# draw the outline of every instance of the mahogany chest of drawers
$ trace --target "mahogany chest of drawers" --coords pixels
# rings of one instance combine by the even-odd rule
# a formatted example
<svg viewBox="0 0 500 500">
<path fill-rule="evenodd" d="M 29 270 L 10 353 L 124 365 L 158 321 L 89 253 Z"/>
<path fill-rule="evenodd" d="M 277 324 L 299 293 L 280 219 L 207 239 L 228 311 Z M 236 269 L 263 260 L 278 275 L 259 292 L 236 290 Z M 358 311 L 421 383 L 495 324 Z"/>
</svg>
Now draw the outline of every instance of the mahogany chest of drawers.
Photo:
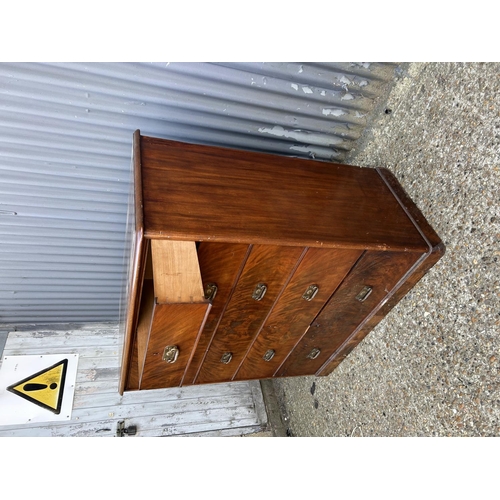
<svg viewBox="0 0 500 500">
<path fill-rule="evenodd" d="M 124 344 L 119 392 L 209 383 L 330 373 L 444 253 L 443 243 L 388 169 L 372 169 L 149 138 L 134 132 L 132 165 L 133 179 L 128 218 L 127 259 L 130 266 L 121 309 Z"/>
</svg>

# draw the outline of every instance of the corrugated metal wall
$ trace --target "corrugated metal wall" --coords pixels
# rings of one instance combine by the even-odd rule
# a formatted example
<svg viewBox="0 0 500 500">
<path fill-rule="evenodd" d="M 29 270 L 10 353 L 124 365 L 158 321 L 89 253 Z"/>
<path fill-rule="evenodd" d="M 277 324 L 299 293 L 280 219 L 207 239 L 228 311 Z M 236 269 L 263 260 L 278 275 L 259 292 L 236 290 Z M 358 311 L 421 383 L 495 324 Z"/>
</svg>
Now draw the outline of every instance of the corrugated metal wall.
<svg viewBox="0 0 500 500">
<path fill-rule="evenodd" d="M 375 101 L 393 77 L 396 65 L 371 63 L 101 63 L 90 64 L 0 63 L 0 323 L 42 323 L 116 320 L 124 272 L 122 261 L 132 137 L 134 129 L 140 129 L 142 134 L 185 141 L 341 162 L 362 132 Z"/>
</svg>

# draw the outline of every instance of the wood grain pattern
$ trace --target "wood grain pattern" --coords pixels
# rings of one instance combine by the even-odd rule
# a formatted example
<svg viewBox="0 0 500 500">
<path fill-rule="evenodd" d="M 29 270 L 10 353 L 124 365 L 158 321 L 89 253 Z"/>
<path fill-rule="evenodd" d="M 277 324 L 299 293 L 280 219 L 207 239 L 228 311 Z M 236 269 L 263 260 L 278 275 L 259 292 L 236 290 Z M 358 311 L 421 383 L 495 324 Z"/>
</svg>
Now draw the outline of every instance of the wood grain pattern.
<svg viewBox="0 0 500 500">
<path fill-rule="evenodd" d="M 352 334 L 337 350 L 325 364 L 315 375 L 319 376 L 325 376 L 330 374 L 366 336 L 391 310 L 445 254 L 445 246 L 435 231 L 415 204 L 409 197 L 392 173 L 388 169 L 380 168 L 377 170 L 410 217 L 429 245 L 430 251 L 407 277 L 405 281 L 401 286 L 381 308 L 359 329 Z"/>
<path fill-rule="evenodd" d="M 369 315 L 383 305 L 384 299 L 418 260 L 422 254 L 367 251 L 358 262 L 322 311 L 312 323 L 307 333 L 277 372 L 278 376 L 296 376 L 316 373 L 330 358 L 330 357 Z M 366 284 L 373 288 L 371 293 L 362 303 L 355 298 Z M 320 354 L 314 360 L 307 357 L 313 348 L 320 349 Z"/>
<path fill-rule="evenodd" d="M 133 339 L 133 340 L 128 369 L 124 391 L 135 391 L 139 389 L 139 372 L 138 351 L 137 338 Z"/>
<path fill-rule="evenodd" d="M 212 302 L 212 306 L 192 360 L 187 370 L 183 385 L 193 383 L 208 350 L 210 343 L 219 323 L 245 263 L 251 247 L 245 244 L 208 243 L 201 242 L 198 248 L 198 258 L 204 287 L 208 283 L 215 283 L 218 288 L 217 294 Z"/>
<path fill-rule="evenodd" d="M 140 380 L 143 370 L 148 339 L 151 326 L 154 304 L 154 294 L 153 283 L 151 279 L 145 279 L 143 283 L 141 301 L 136 331 L 133 342 L 133 347 L 131 359 L 129 366 L 129 372 L 126 384 L 126 391 L 139 390 Z"/>
<path fill-rule="evenodd" d="M 440 238 L 419 209 L 405 191 L 392 172 L 385 168 L 377 168 L 376 170 L 388 187 L 393 195 L 420 233 L 428 245 L 428 249 L 429 253 L 435 253 L 438 258 L 442 257 L 445 252 L 445 247 Z"/>
<path fill-rule="evenodd" d="M 121 302 L 122 306 L 119 322 L 122 331 L 123 341 L 122 361 L 120 370 L 119 393 L 123 394 L 125 388 L 132 356 L 135 333 L 138 317 L 145 263 L 148 247 L 148 243 L 144 236 L 143 199 L 140 144 L 141 142 L 140 131 L 134 131 L 131 165 L 131 188 L 128 199 L 125 250 L 126 258 L 124 262 L 128 263 L 127 284 L 123 292 L 124 297 Z"/>
<path fill-rule="evenodd" d="M 197 303 L 204 302 L 204 295 L 195 242 L 189 241 L 151 240 L 152 259 L 155 294 L 158 304 L 179 303 Z"/>
<path fill-rule="evenodd" d="M 316 376 L 325 376 L 330 374 L 348 355 L 373 329 L 408 292 L 441 257 L 438 253 L 433 253 L 430 257 L 422 261 L 417 268 L 407 279 L 402 285 L 382 307 L 365 323 L 358 329 L 345 339 L 324 364 L 316 371 Z"/>
<path fill-rule="evenodd" d="M 223 241 L 228 242 L 346 248 L 408 250 L 425 251 L 427 248 L 420 235 L 392 195 L 386 184 L 375 170 L 371 169 L 220 148 L 188 144 L 145 137 L 141 137 L 141 154 L 144 197 L 144 223 L 146 237 L 198 241 Z"/>
<path fill-rule="evenodd" d="M 146 257 L 144 275 L 144 279 L 148 279 L 153 280 L 153 268 L 151 250 L 151 246 L 149 243 Z"/>
<path fill-rule="evenodd" d="M 267 315 L 290 278 L 299 258 L 303 252 L 303 248 L 255 245 L 252 249 L 237 285 L 219 325 L 197 378 L 196 383 L 218 382 L 231 380 L 243 358 L 250 344 L 259 332 Z M 265 283 L 267 287 L 267 292 L 260 302 L 251 298 L 257 283 Z M 221 357 L 226 352 L 231 352 L 233 356 L 232 361 L 228 364 L 221 363 Z"/>
<path fill-rule="evenodd" d="M 154 309 L 153 318 L 142 378 L 140 382 L 140 389 L 156 389 L 166 387 L 175 387 L 181 385 L 185 371 L 190 362 L 200 334 L 211 306 L 208 302 L 198 304 L 157 304 Z M 180 352 L 176 363 L 168 363 L 162 359 L 164 348 L 168 345 L 177 345 Z"/>
<path fill-rule="evenodd" d="M 154 305 L 155 307 L 155 301 L 153 281 L 150 279 L 145 279 L 144 282 L 142 295 L 136 337 L 137 349 L 138 371 L 139 380 L 141 377 L 143 372 L 149 336 L 152 324 Z"/>
<path fill-rule="evenodd" d="M 234 379 L 241 380 L 272 377 L 277 370 L 306 331 L 312 321 L 320 311 L 363 252 L 358 250 L 328 249 L 309 248 L 304 258 L 297 269 L 282 295 L 273 309 L 262 330 L 251 347 Z M 320 288 L 316 296 L 310 301 L 304 300 L 302 296 L 310 284 L 315 284 Z M 276 352 L 270 361 L 264 361 L 263 356 L 269 348 Z"/>
</svg>

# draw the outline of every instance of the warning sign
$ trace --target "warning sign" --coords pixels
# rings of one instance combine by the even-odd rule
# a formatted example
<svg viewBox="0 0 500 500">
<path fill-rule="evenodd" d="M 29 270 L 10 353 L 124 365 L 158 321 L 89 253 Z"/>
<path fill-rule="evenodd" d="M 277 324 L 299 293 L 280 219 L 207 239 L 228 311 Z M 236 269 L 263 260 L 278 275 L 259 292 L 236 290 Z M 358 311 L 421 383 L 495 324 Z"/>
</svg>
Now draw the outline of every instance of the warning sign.
<svg viewBox="0 0 500 500">
<path fill-rule="evenodd" d="M 2 366 L 0 372 L 0 425 L 41 422 L 70 419 L 72 410 L 78 360 L 78 354 L 69 354 L 66 355 L 5 356 L 2 360 Z"/>
<path fill-rule="evenodd" d="M 7 390 L 56 414 L 60 414 L 64 386 L 68 362 L 68 358 L 63 360 L 50 367 L 35 374 L 34 375 L 8 387 Z"/>
</svg>

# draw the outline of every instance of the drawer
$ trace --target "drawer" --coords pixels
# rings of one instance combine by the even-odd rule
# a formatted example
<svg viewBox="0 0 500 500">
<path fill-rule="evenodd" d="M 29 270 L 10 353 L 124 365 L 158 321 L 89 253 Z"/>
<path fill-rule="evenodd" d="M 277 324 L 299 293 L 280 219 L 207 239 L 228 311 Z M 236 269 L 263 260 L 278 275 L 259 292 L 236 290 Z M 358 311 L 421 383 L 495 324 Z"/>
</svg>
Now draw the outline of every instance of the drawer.
<svg viewBox="0 0 500 500">
<path fill-rule="evenodd" d="M 278 300 L 260 333 L 250 348 L 243 362 L 234 379 L 241 380 L 272 377 L 276 371 L 303 336 L 311 322 L 320 311 L 358 259 L 363 254 L 361 250 L 329 249 L 309 248 L 283 293 Z"/>
<path fill-rule="evenodd" d="M 216 293 L 212 300 L 212 306 L 192 360 L 187 370 L 183 385 L 188 385 L 193 383 L 198 373 L 223 314 L 236 285 L 252 246 L 244 244 L 214 243 L 201 242 L 198 247 L 198 257 L 201 276 L 205 291 L 207 291 L 207 287 L 216 287 Z"/>
<path fill-rule="evenodd" d="M 164 387 L 173 387 L 182 385 L 186 369 L 190 363 L 210 308 L 210 304 L 155 304 L 152 322 L 145 355 L 144 368 L 140 384 L 140 389 L 156 389 Z"/>
<path fill-rule="evenodd" d="M 386 297 L 417 261 L 422 254 L 400 252 L 376 251 L 366 251 L 324 308 L 310 325 L 307 332 L 277 372 L 276 376 L 294 376 L 314 374 L 320 370 L 324 364 L 328 362 L 335 352 L 363 323 L 370 316 L 375 313 L 383 304 Z"/>
<path fill-rule="evenodd" d="M 227 381 L 231 380 L 238 369 L 249 347 L 259 332 L 268 314 L 290 278 L 299 261 L 305 249 L 298 247 L 283 247 L 271 245 L 256 245 L 251 248 L 250 253 L 211 342 L 200 370 L 195 380 L 196 383 L 206 383 Z M 262 298 L 256 295 L 257 289 L 260 285 L 265 285 L 266 291 Z"/>
<path fill-rule="evenodd" d="M 195 243 L 191 242 L 153 240 L 147 246 L 146 251 L 144 279 L 127 383 L 127 390 L 150 389 L 178 386 L 182 384 L 186 376 L 186 371 L 189 367 L 211 308 L 211 303 L 204 296 Z"/>
</svg>

